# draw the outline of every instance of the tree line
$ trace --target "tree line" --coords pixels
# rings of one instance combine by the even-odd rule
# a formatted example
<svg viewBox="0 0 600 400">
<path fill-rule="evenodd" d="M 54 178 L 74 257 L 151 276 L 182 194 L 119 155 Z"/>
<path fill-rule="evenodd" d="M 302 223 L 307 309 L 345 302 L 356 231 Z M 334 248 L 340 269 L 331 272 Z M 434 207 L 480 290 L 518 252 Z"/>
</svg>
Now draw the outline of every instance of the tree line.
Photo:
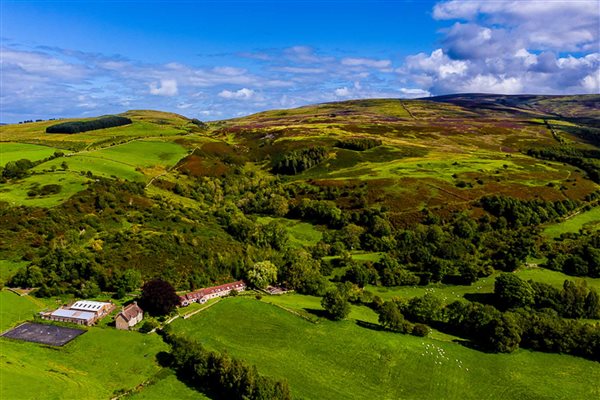
<svg viewBox="0 0 600 400">
<path fill-rule="evenodd" d="M 101 129 L 121 126 L 131 124 L 132 120 L 128 118 L 119 116 L 108 116 L 86 121 L 78 121 L 66 122 L 53 125 L 46 128 L 46 133 L 61 133 L 72 134 Z"/>
<path fill-rule="evenodd" d="M 171 367 L 176 371 L 179 378 L 196 388 L 219 398 L 234 399 L 288 400 L 292 398 L 288 383 L 285 379 L 277 379 L 262 375 L 258 372 L 256 367 L 236 358 L 231 357 L 226 353 L 221 353 L 207 350 L 199 343 L 181 336 L 177 336 L 166 331 L 162 334 L 164 339 L 171 347 Z"/>
<path fill-rule="evenodd" d="M 551 202 L 540 200 L 522 200 L 504 196 L 486 196 L 479 200 L 482 207 L 493 215 L 500 218 L 504 218 L 510 226 L 515 227 L 538 225 L 550 221 L 554 221 L 559 218 L 566 215 L 580 205 L 578 202 L 568 199 Z"/>
<path fill-rule="evenodd" d="M 382 143 L 381 139 L 365 138 L 350 138 L 348 139 L 338 140 L 335 145 L 335 147 L 341 148 L 358 151 L 364 151 L 381 145 Z"/>
<path fill-rule="evenodd" d="M 407 321 L 430 325 L 444 332 L 466 338 L 483 351 L 510 353 L 521 347 L 539 351 L 571 354 L 600 362 L 600 324 L 592 325 L 588 323 L 564 319 L 552 312 L 545 310 L 539 311 L 528 308 L 517 308 L 503 313 L 491 305 L 459 300 L 446 305 L 438 298 L 430 294 L 408 300 L 397 299 L 376 307 L 380 323 L 384 326 L 398 332 L 407 333 L 412 325 Z"/>
</svg>

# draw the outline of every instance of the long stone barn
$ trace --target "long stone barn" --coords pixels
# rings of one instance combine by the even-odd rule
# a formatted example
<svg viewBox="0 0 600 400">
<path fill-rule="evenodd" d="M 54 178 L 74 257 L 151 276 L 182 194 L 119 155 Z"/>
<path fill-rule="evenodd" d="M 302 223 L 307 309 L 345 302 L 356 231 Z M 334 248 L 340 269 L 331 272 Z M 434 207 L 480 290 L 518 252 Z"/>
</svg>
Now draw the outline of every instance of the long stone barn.
<svg viewBox="0 0 600 400">
<path fill-rule="evenodd" d="M 213 287 L 205 288 L 189 293 L 180 297 L 180 306 L 187 306 L 193 302 L 200 303 L 204 303 L 208 300 L 213 298 L 226 296 L 233 290 L 240 292 L 246 290 L 246 285 L 242 280 L 238 281 Z"/>
</svg>

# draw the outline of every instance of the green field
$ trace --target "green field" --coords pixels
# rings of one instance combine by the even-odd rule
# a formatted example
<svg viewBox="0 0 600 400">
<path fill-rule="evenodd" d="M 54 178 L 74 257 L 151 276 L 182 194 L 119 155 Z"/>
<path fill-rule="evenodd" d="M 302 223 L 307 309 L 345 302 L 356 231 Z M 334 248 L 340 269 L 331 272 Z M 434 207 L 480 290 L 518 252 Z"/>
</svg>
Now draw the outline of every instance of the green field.
<svg viewBox="0 0 600 400">
<path fill-rule="evenodd" d="M 188 400 L 202 400 L 210 398 L 192 388 L 189 387 L 184 383 L 178 380 L 174 373 L 167 369 L 164 369 L 155 377 L 156 381 L 144 387 L 139 391 L 125 397 L 125 399 L 138 400 L 163 400 L 167 399 Z"/>
<path fill-rule="evenodd" d="M 61 163 L 66 162 L 70 170 L 80 172 L 90 171 L 95 175 L 107 177 L 115 176 L 124 179 L 134 181 L 144 181 L 148 178 L 143 173 L 144 168 L 157 167 L 161 171 L 176 164 L 178 160 L 187 155 L 187 150 L 174 142 L 136 140 L 124 144 L 93 151 L 83 151 L 69 157 L 51 160 L 36 167 L 34 171 L 48 171 L 53 167 L 60 169 Z"/>
<path fill-rule="evenodd" d="M 7 162 L 16 161 L 22 159 L 27 159 L 31 161 L 37 161 L 48 157 L 54 154 L 58 149 L 50 147 L 44 146 L 21 143 L 0 142 L 0 166 L 4 166 Z"/>
<path fill-rule="evenodd" d="M 269 222 L 276 221 L 286 228 L 285 229 L 288 233 L 291 245 L 295 247 L 313 246 L 322 239 L 322 232 L 316 229 L 315 226 L 309 223 L 285 218 L 263 217 L 258 217 L 257 221 L 262 224 L 268 224 Z"/>
<path fill-rule="evenodd" d="M 229 352 L 256 365 L 261 373 L 280 378 L 287 377 L 294 397 L 314 399 L 483 399 L 590 399 L 600 396 L 600 364 L 568 356 L 532 352 L 520 350 L 510 355 L 481 353 L 455 343 L 372 330 L 357 326 L 354 321 L 333 322 L 322 320 L 315 324 L 274 306 L 248 298 L 234 298 L 223 301 L 211 308 L 187 320 L 178 320 L 173 323 L 174 330 L 200 341 L 211 348 Z"/>
<path fill-rule="evenodd" d="M 94 328 L 61 348 L 57 349 L 32 343 L 22 342 L 0 338 L 2 360 L 0 398 L 5 399 L 108 399 L 119 391 L 132 389 L 149 378 L 160 369 L 155 358 L 157 353 L 167 348 L 158 335 L 148 335 L 109 328 Z"/>
<path fill-rule="evenodd" d="M 1 332 L 18 324 L 19 322 L 32 319 L 35 313 L 47 307 L 44 302 L 30 296 L 20 296 L 3 288 L 0 292 L 0 332 Z"/>
<path fill-rule="evenodd" d="M 93 157 L 112 160 L 118 162 L 143 167 L 147 167 L 156 165 L 169 166 L 173 165 L 181 158 L 187 154 L 186 150 L 176 143 L 165 141 L 150 141 L 138 140 L 127 143 L 85 153 L 79 153 L 85 157 Z"/>
<path fill-rule="evenodd" d="M 542 231 L 543 235 L 549 238 L 555 238 L 560 237 L 561 234 L 566 233 L 578 233 L 582 228 L 586 228 L 595 230 L 600 229 L 600 205 L 590 210 L 578 214 L 573 217 L 559 223 L 549 225 Z"/>
<path fill-rule="evenodd" d="M 77 173 L 57 170 L 58 171 L 41 174 L 32 175 L 18 181 L 4 184 L 0 184 L 0 199 L 7 202 L 12 205 L 36 207 L 52 207 L 62 203 L 76 193 L 84 189 L 89 179 Z M 28 196 L 28 192 L 34 187 L 41 187 L 50 184 L 56 184 L 62 186 L 59 193 L 38 197 L 32 197 Z M 56 159 L 50 162 L 58 162 L 59 166 L 62 159 Z"/>
</svg>

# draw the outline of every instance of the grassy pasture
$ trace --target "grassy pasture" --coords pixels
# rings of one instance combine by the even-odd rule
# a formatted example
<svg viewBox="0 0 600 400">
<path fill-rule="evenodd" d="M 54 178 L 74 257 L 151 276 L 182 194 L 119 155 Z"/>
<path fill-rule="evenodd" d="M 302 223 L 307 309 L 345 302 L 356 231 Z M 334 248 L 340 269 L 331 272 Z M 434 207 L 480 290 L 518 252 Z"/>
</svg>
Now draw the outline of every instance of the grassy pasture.
<svg viewBox="0 0 600 400">
<path fill-rule="evenodd" d="M 0 142 L 0 166 L 4 166 L 7 162 L 16 161 L 22 159 L 27 159 L 31 161 L 37 161 L 48 157 L 54 154 L 54 152 L 59 149 L 50 147 L 23 143 L 14 143 Z"/>
<path fill-rule="evenodd" d="M 277 222 L 284 226 L 289 235 L 290 243 L 293 246 L 299 247 L 308 246 L 313 246 L 321 240 L 323 233 L 316 229 L 314 225 L 306 222 L 284 218 L 262 217 L 258 217 L 257 222 L 265 225 L 273 221 Z"/>
<path fill-rule="evenodd" d="M 0 397 L 6 399 L 102 399 L 111 398 L 117 391 L 131 389 L 148 379 L 160 369 L 155 359 L 157 353 L 167 348 L 159 336 L 111 329 L 91 328 L 90 330 L 62 348 L 56 349 L 31 343 L 2 339 L 1 354 L 1 374 Z"/>
<path fill-rule="evenodd" d="M 157 165 L 166 167 L 174 165 L 180 159 L 188 153 L 184 148 L 177 144 L 172 142 L 156 141 L 147 141 L 141 140 L 129 142 L 124 144 L 89 152 L 79 153 L 80 156 L 87 157 L 92 157 L 105 159 L 137 167 L 148 167 Z"/>
<path fill-rule="evenodd" d="M 6 289 L 0 290 L 0 333 L 18 324 L 19 322 L 32 319 L 33 314 L 47 307 L 46 306 L 47 302 L 35 298 L 30 296 L 20 296 Z"/>
<path fill-rule="evenodd" d="M 90 171 L 95 175 L 106 177 L 110 177 L 114 176 L 131 181 L 144 181 L 145 177 L 141 172 L 136 171 L 136 167 L 130 164 L 118 162 L 101 157 L 96 157 L 92 155 L 74 155 L 67 158 L 55 159 L 35 167 L 33 171 L 42 172 L 50 171 L 52 167 L 60 170 L 62 162 L 66 162 L 69 170 L 79 172 L 85 172 Z"/>
<path fill-rule="evenodd" d="M 429 293 L 436 294 L 445 301 L 449 303 L 455 300 L 462 298 L 467 294 L 480 294 L 493 293 L 495 279 L 499 274 L 495 274 L 488 277 L 482 278 L 475 282 L 469 286 L 437 284 L 432 284 L 425 286 L 381 287 L 371 285 L 367 285 L 366 289 L 386 300 L 395 297 L 410 298 L 420 296 Z M 600 291 L 600 278 L 582 278 L 569 276 L 560 272 L 541 268 L 526 268 L 517 270 L 516 275 L 525 280 L 533 280 L 539 282 L 550 284 L 558 288 L 562 288 L 564 281 L 568 279 L 576 282 L 585 281 L 589 287 L 593 287 Z"/>
<path fill-rule="evenodd" d="M 178 160 L 186 155 L 187 151 L 179 145 L 172 142 L 135 140 L 124 144 L 97 150 L 80 152 L 73 156 L 51 160 L 36 167 L 35 171 L 49 171 L 52 167 L 59 168 L 62 162 L 66 162 L 70 170 L 80 172 L 90 171 L 96 175 L 107 177 L 114 176 L 133 181 L 143 181 L 147 179 L 139 169 L 144 168 L 157 167 L 161 170 L 174 165 Z"/>
<path fill-rule="evenodd" d="M 360 327 L 353 321 L 333 322 L 322 320 L 315 324 L 272 305 L 246 298 L 225 299 L 211 308 L 187 320 L 177 320 L 172 324 L 175 331 L 199 340 L 208 347 L 228 352 L 256 365 L 261 373 L 276 377 L 287 377 L 294 396 L 299 398 L 356 399 L 414 399 L 433 398 L 456 399 L 563 399 L 586 399 L 600 395 L 600 384 L 597 377 L 600 372 L 600 366 L 596 363 L 568 356 L 530 352 L 523 349 L 511 355 L 481 353 L 455 343 L 372 330 Z"/>
<path fill-rule="evenodd" d="M 548 238 L 556 238 L 565 233 L 577 233 L 583 228 L 587 228 L 595 230 L 600 229 L 600 205 L 590 210 L 582 212 L 573 217 L 558 223 L 549 225 L 543 230 L 542 234 Z"/>
<path fill-rule="evenodd" d="M 4 184 L 0 184 L 0 199 L 14 205 L 22 205 L 34 207 L 53 207 L 63 202 L 69 198 L 74 194 L 84 189 L 89 179 L 73 172 L 57 171 L 36 175 L 32 175 L 19 181 Z M 56 184 L 62 186 L 59 193 L 38 197 L 30 197 L 26 194 L 34 187 L 41 187 L 50 184 Z M 56 161 L 62 160 L 62 158 L 53 160 Z"/>
<path fill-rule="evenodd" d="M 163 400 L 167 399 L 188 400 L 199 400 L 210 399 L 206 395 L 189 387 L 184 383 L 177 379 L 174 373 L 167 369 L 164 369 L 155 377 L 156 381 L 144 387 L 139 391 L 125 397 L 125 399 L 138 400 Z"/>
</svg>

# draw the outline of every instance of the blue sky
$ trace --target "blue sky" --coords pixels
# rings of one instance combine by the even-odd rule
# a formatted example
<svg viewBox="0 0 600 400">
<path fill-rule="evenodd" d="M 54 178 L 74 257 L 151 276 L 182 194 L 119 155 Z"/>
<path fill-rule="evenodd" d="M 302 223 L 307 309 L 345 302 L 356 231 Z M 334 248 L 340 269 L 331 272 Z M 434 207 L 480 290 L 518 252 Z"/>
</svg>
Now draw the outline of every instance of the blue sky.
<svg viewBox="0 0 600 400">
<path fill-rule="evenodd" d="M 76 1 L 1 1 L 0 6 L 0 65 L 2 89 L 0 95 L 0 122 L 14 122 L 25 119 L 89 116 L 142 108 L 166 110 L 206 120 L 228 118 L 268 109 L 355 98 L 384 97 L 418 97 L 459 92 L 534 93 L 599 93 L 599 31 L 600 0 L 542 1 L 393 1 L 268 1 Z"/>
</svg>

